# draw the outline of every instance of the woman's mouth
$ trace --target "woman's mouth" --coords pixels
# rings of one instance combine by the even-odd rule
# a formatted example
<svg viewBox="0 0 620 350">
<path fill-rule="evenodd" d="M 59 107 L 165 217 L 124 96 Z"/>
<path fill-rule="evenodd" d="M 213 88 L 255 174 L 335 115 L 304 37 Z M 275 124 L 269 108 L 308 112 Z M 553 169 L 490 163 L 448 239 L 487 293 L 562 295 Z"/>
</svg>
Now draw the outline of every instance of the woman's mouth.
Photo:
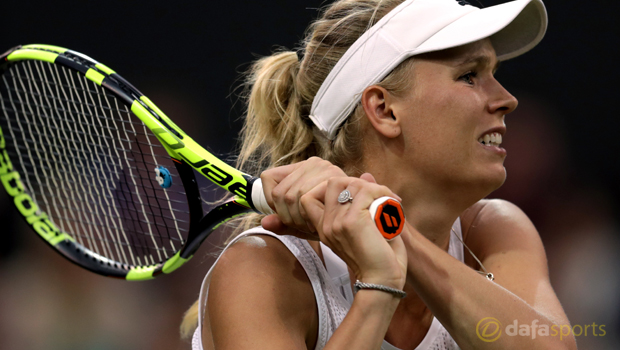
<svg viewBox="0 0 620 350">
<path fill-rule="evenodd" d="M 489 146 L 495 146 L 499 147 L 501 145 L 502 141 L 502 136 L 501 134 L 497 132 L 492 132 L 494 133 L 489 133 L 482 136 L 478 139 L 478 143 L 479 141 L 482 145 Z"/>
</svg>

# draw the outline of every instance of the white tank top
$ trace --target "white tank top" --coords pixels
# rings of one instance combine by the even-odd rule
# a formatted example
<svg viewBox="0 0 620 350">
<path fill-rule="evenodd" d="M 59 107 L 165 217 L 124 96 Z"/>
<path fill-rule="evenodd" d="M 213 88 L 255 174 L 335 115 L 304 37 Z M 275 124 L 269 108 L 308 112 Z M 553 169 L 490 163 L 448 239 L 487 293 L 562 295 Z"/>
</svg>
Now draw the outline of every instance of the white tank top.
<svg viewBox="0 0 620 350">
<path fill-rule="evenodd" d="M 316 299 L 319 319 L 318 335 L 315 350 L 321 350 L 344 318 L 353 301 L 353 296 L 347 266 L 331 249 L 321 243 L 321 247 L 325 265 L 307 241 L 290 236 L 280 236 L 265 230 L 261 226 L 242 233 L 227 245 L 224 251 L 241 238 L 250 235 L 269 235 L 281 241 L 297 259 L 304 269 L 312 285 Z M 457 350 L 459 347 L 444 327 L 437 319 L 433 318 L 430 328 L 423 340 L 416 348 L 416 350 Z M 219 259 L 219 256 L 203 280 L 199 300 L 199 319 L 198 326 L 192 338 L 192 350 L 203 350 L 201 338 L 201 332 L 208 291 L 208 284 L 211 271 Z M 462 243 L 459 239 L 462 235 L 460 219 L 457 219 L 452 228 L 459 238 L 451 234 L 448 253 L 459 261 L 464 262 L 464 252 Z M 381 349 L 386 350 L 400 350 L 384 340 Z"/>
</svg>

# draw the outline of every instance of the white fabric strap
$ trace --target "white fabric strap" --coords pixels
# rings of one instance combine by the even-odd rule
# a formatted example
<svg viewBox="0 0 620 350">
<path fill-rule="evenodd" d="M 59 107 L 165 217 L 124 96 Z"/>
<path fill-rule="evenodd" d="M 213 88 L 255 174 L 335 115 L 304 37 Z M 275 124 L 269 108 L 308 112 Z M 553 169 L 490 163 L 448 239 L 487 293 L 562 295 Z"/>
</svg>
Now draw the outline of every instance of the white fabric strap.
<svg viewBox="0 0 620 350">
<path fill-rule="evenodd" d="M 346 263 L 342 260 L 328 247 L 321 242 L 321 248 L 326 269 L 333 283 L 340 291 L 350 307 L 353 301 L 354 296 L 352 288 L 348 269 Z"/>
</svg>

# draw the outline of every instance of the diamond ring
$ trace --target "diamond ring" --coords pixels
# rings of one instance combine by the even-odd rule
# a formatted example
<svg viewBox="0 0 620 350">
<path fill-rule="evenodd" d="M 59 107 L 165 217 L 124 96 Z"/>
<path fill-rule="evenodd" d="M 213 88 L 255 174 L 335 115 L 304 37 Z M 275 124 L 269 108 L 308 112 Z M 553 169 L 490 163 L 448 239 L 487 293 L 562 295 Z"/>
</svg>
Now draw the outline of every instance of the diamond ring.
<svg viewBox="0 0 620 350">
<path fill-rule="evenodd" d="M 351 193 L 346 189 L 339 194 L 338 199 L 337 199 L 340 204 L 344 204 L 348 202 L 352 202 L 353 198 L 351 195 Z"/>
</svg>

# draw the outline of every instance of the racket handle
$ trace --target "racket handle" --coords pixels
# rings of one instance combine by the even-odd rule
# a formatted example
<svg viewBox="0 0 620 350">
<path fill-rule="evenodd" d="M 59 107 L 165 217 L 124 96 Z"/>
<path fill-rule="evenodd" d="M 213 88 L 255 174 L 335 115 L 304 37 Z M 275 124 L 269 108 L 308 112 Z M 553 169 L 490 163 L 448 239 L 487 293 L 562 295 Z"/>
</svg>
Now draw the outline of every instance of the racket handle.
<svg viewBox="0 0 620 350">
<path fill-rule="evenodd" d="M 262 181 L 259 177 L 252 182 L 251 193 L 252 204 L 256 210 L 263 214 L 274 214 L 275 212 L 268 204 L 263 190 Z"/>
<path fill-rule="evenodd" d="M 369 212 L 377 227 L 385 239 L 391 240 L 398 236 L 402 231 L 405 222 L 405 218 L 401 203 L 394 198 L 385 196 L 377 199 L 372 202 L 369 208 Z M 252 192 L 251 194 L 253 207 L 258 211 L 264 214 L 271 214 L 275 213 L 268 204 L 263 191 L 262 180 L 259 178 L 252 182 Z"/>
<path fill-rule="evenodd" d="M 392 197 L 385 196 L 377 199 L 372 202 L 369 208 L 369 210 L 371 217 L 375 222 L 376 226 L 386 240 L 391 240 L 398 236 L 403 230 L 405 222 L 405 218 L 401 203 Z"/>
</svg>

